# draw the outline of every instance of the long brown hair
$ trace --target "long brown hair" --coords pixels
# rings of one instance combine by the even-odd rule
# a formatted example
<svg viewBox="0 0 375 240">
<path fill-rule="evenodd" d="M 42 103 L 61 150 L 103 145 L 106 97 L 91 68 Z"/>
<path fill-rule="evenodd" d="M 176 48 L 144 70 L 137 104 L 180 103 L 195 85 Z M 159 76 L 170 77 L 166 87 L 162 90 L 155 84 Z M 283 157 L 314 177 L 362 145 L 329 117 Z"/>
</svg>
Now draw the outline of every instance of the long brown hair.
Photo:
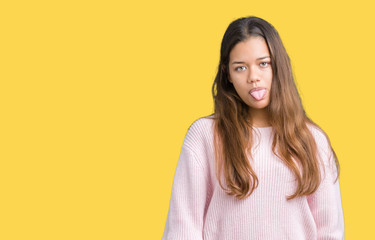
<svg viewBox="0 0 375 240">
<path fill-rule="evenodd" d="M 220 185 L 228 195 L 234 195 L 239 199 L 243 199 L 251 195 L 254 190 L 258 185 L 258 179 L 248 159 L 248 154 L 252 159 L 251 148 L 253 144 L 251 112 L 246 104 L 241 99 L 235 90 L 233 85 L 228 81 L 229 72 L 228 68 L 230 52 L 236 44 L 247 39 L 251 36 L 261 36 L 266 42 L 270 53 L 273 76 L 270 94 L 270 103 L 266 108 L 270 115 L 270 123 L 274 131 L 272 146 L 272 152 L 281 159 L 295 175 L 298 183 L 295 193 L 286 199 L 290 200 L 297 197 L 314 193 L 320 185 L 321 180 L 319 162 L 317 155 L 318 149 L 314 138 L 307 125 L 311 124 L 319 129 L 324 133 L 334 157 L 337 169 L 337 182 L 340 167 L 337 157 L 325 132 L 306 115 L 294 81 L 290 60 L 277 31 L 269 22 L 257 17 L 252 16 L 244 18 L 240 18 L 232 22 L 228 27 L 222 39 L 218 71 L 212 87 L 212 93 L 214 101 L 214 139 L 216 166 L 216 175 Z M 228 188 L 223 187 L 221 175 L 224 170 L 224 179 Z"/>
</svg>

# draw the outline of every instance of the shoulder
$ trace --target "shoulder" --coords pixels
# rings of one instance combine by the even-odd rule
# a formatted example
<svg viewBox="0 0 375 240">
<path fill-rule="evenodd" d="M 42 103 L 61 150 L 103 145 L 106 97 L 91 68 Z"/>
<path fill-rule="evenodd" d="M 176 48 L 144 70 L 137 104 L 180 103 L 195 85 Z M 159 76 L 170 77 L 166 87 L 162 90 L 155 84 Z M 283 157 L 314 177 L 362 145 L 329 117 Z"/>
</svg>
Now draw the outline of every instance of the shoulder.
<svg viewBox="0 0 375 240">
<path fill-rule="evenodd" d="M 330 141 L 328 136 L 321 128 L 316 125 L 310 124 L 312 123 L 307 123 L 307 126 L 312 134 L 316 143 L 318 148 L 322 148 L 325 150 L 330 147 Z"/>
<path fill-rule="evenodd" d="M 212 127 L 214 119 L 211 116 L 213 115 L 211 115 L 207 116 L 201 117 L 193 121 L 191 125 L 190 125 L 188 129 L 188 133 L 195 134 L 209 131 Z"/>
<path fill-rule="evenodd" d="M 313 136 L 317 146 L 317 150 L 319 154 L 322 158 L 327 165 L 330 158 L 332 161 L 332 158 L 333 154 L 331 145 L 330 140 L 328 136 L 321 128 L 316 125 L 315 125 L 308 123 L 307 125 L 311 132 Z"/>
<path fill-rule="evenodd" d="M 187 132 L 185 136 L 183 145 L 187 146 L 189 148 L 195 152 L 204 151 L 212 141 L 213 131 L 213 124 L 214 120 L 210 114 L 209 116 L 207 116 L 201 117 L 193 121 L 189 127 L 188 126 Z"/>
</svg>

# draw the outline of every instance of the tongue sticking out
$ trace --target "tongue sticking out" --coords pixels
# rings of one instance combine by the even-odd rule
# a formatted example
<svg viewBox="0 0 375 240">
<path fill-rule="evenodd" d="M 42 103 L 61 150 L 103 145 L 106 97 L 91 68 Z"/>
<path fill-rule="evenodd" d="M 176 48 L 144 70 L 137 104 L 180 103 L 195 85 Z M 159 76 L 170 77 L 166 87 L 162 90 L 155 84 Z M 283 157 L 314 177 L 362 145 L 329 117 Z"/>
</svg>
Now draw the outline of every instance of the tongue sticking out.
<svg viewBox="0 0 375 240">
<path fill-rule="evenodd" d="M 256 100 L 260 100 L 264 97 L 266 93 L 266 89 L 262 89 L 260 90 L 254 91 L 250 93 L 252 97 L 256 99 Z"/>
</svg>

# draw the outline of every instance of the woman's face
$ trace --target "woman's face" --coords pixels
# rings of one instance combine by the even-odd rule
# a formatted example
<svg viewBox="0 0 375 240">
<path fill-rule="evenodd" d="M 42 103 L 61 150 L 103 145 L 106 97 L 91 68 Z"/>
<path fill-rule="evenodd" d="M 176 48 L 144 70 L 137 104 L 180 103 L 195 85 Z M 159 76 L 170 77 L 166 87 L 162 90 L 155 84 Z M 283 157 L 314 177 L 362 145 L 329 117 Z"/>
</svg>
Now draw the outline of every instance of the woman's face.
<svg viewBox="0 0 375 240">
<path fill-rule="evenodd" d="M 270 103 L 270 93 L 273 75 L 270 61 L 271 60 L 268 48 L 265 40 L 261 37 L 250 36 L 247 40 L 237 43 L 231 51 L 229 58 L 229 81 L 233 84 L 236 91 L 242 100 L 253 110 L 260 110 L 265 108 Z"/>
</svg>

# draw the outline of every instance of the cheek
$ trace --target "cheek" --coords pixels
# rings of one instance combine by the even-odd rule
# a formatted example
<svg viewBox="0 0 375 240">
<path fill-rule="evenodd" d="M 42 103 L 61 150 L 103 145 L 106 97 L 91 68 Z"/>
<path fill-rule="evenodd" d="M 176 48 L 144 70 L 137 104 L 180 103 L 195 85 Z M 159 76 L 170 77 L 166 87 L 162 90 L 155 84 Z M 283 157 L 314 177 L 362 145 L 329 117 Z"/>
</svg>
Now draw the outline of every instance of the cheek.
<svg viewBox="0 0 375 240">
<path fill-rule="evenodd" d="M 268 85 L 271 86 L 273 78 L 273 76 L 272 72 L 270 72 L 266 74 L 264 79 L 265 79 Z"/>
<path fill-rule="evenodd" d="M 247 82 L 241 79 L 235 78 L 237 79 L 233 79 L 233 84 L 238 90 L 245 89 L 246 89 L 248 84 L 247 83 Z"/>
<path fill-rule="evenodd" d="M 267 69 L 267 71 L 264 71 L 264 77 L 268 78 L 272 78 L 273 73 L 272 70 L 273 69 Z"/>
<path fill-rule="evenodd" d="M 238 84 L 243 84 L 241 83 L 246 82 L 247 76 L 248 75 L 244 72 L 234 72 L 236 73 L 231 73 L 230 76 L 230 80 L 231 78 L 232 82 L 236 82 Z"/>
</svg>

